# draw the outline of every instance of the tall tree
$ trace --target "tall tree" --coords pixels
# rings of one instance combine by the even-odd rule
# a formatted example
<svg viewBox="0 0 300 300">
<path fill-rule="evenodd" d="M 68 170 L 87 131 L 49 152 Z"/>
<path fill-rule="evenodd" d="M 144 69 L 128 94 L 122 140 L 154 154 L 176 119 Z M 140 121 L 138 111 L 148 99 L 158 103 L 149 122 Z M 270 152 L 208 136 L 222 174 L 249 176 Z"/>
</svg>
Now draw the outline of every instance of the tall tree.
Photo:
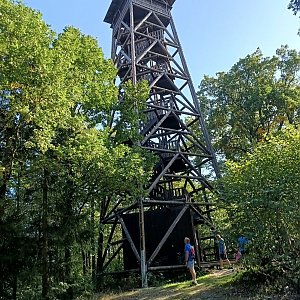
<svg viewBox="0 0 300 300">
<path fill-rule="evenodd" d="M 300 173 L 299 169 L 300 159 L 300 130 L 292 126 L 287 126 L 275 134 L 269 136 L 267 140 L 259 144 L 251 154 L 247 154 L 239 162 L 227 161 L 225 174 L 221 181 L 224 188 L 226 213 L 223 222 L 229 224 L 228 230 L 235 236 L 243 232 L 252 240 L 250 252 L 250 256 L 252 267 L 265 269 L 262 273 L 267 272 L 271 281 L 273 276 L 278 276 L 289 281 L 289 283 L 298 288 L 300 287 L 299 274 L 300 259 L 298 255 L 300 234 L 299 230 L 300 226 L 299 210 L 300 206 Z"/>
<path fill-rule="evenodd" d="M 77 29 L 70 27 L 57 36 L 43 21 L 40 14 L 17 1 L 3 0 L 0 4 L 0 116 L 0 236 L 0 267 L 2 271 L 0 277 L 0 296 L 4 298 L 32 299 L 73 298 L 79 290 L 84 279 L 82 265 L 82 251 L 96 252 L 95 241 L 97 237 L 97 220 L 90 219 L 99 217 L 102 197 L 126 193 L 133 197 L 140 194 L 151 170 L 151 163 L 139 148 L 126 146 L 123 142 L 129 139 L 136 139 L 137 109 L 142 108 L 148 89 L 144 83 L 137 87 L 124 86 L 125 100 L 123 105 L 118 104 L 117 89 L 114 84 L 116 71 L 111 61 L 105 59 L 95 39 L 84 35 Z M 119 111 L 113 118 L 111 111 Z M 130 99 L 134 100 L 134 105 L 130 105 Z"/>
<path fill-rule="evenodd" d="M 227 158 L 233 158 L 238 159 L 244 154 L 252 150 L 256 143 L 260 142 L 273 131 L 279 130 L 285 124 L 292 124 L 297 125 L 300 120 L 300 89 L 299 85 L 300 55 L 296 50 L 291 50 L 286 46 L 282 46 L 273 57 L 264 57 L 261 51 L 258 49 L 252 54 L 247 56 L 234 65 L 228 72 L 217 73 L 216 78 L 205 76 L 200 85 L 198 95 L 206 116 L 206 120 L 213 139 L 214 146 L 218 153 L 223 155 Z"/>
</svg>

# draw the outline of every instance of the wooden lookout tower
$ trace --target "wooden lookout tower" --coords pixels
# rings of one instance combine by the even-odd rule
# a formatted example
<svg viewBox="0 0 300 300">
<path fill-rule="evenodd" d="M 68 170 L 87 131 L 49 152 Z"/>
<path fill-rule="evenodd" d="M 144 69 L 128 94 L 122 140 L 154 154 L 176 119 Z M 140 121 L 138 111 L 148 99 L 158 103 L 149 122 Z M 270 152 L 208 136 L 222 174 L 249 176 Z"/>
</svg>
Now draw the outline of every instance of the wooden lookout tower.
<svg viewBox="0 0 300 300">
<path fill-rule="evenodd" d="M 203 243 L 207 246 L 212 241 L 211 247 L 213 250 L 213 235 L 214 227 L 211 216 L 214 207 L 212 201 L 213 188 L 207 178 L 212 171 L 218 177 L 219 173 L 215 155 L 204 122 L 201 111 L 171 14 L 171 10 L 175 0 L 112 0 L 104 21 L 110 24 L 112 29 L 112 57 L 118 70 L 118 76 L 121 83 L 131 80 L 134 84 L 142 80 L 148 81 L 150 88 L 150 94 L 147 102 L 146 121 L 141 122 L 140 132 L 143 137 L 140 146 L 158 156 L 158 162 L 153 171 L 153 175 L 147 187 L 148 197 L 139 200 L 129 206 L 124 206 L 121 201 L 114 204 L 111 209 L 107 209 L 101 219 L 101 227 L 106 228 L 97 269 L 102 275 L 111 271 L 110 265 L 116 257 L 121 257 L 124 271 L 137 271 L 141 273 L 143 287 L 147 287 L 147 273 L 155 270 L 172 269 L 183 267 L 182 255 L 184 246 L 183 241 L 185 236 L 189 237 L 195 246 L 197 255 L 196 260 L 199 266 L 206 260 L 214 260 L 213 253 L 210 258 L 208 248 L 204 249 Z M 107 208 L 110 204 L 105 202 L 103 207 Z"/>
</svg>

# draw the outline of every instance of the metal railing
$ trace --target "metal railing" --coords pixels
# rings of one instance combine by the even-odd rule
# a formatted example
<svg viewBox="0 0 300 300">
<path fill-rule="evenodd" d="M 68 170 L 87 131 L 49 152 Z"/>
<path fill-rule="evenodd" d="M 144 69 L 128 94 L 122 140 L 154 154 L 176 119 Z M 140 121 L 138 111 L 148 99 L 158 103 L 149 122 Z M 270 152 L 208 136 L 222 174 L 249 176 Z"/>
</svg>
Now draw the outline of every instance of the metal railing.
<svg viewBox="0 0 300 300">
<path fill-rule="evenodd" d="M 149 35 L 150 36 L 158 40 L 164 40 L 164 30 L 162 29 L 158 29 L 160 30 L 153 31 L 148 33 Z"/>
<path fill-rule="evenodd" d="M 170 10 L 168 5 L 163 3 L 158 0 L 133 0 L 133 3 L 135 3 L 145 7 L 146 8 L 150 9 L 159 13 L 169 16 L 170 14 Z"/>
<path fill-rule="evenodd" d="M 187 189 L 183 188 L 166 189 L 164 188 L 159 186 L 154 190 L 152 192 L 152 197 L 158 200 L 172 200 L 181 199 L 179 200 L 187 199 L 188 195 Z"/>
</svg>

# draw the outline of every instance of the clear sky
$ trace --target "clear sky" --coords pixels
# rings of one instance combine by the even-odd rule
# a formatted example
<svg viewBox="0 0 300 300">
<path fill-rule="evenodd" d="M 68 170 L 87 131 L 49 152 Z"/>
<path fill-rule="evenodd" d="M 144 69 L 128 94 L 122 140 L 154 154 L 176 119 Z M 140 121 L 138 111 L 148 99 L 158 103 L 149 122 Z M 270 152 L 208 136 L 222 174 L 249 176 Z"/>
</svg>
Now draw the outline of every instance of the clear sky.
<svg viewBox="0 0 300 300">
<path fill-rule="evenodd" d="M 297 34 L 300 23 L 299 18 L 286 8 L 290 0 L 176 0 L 172 12 L 176 27 L 196 90 L 204 74 L 213 76 L 220 71 L 227 71 L 240 59 L 253 52 L 259 47 L 265 56 L 272 56 L 279 47 L 286 44 L 291 48 L 300 50 L 300 38 Z M 65 26 L 71 25 L 78 28 L 85 34 L 89 34 L 96 38 L 106 57 L 110 58 L 111 36 L 111 30 L 109 24 L 102 22 L 112 0 L 23 0 L 26 5 L 39 10 L 43 15 L 45 21 L 50 27 L 59 34 Z"/>
</svg>

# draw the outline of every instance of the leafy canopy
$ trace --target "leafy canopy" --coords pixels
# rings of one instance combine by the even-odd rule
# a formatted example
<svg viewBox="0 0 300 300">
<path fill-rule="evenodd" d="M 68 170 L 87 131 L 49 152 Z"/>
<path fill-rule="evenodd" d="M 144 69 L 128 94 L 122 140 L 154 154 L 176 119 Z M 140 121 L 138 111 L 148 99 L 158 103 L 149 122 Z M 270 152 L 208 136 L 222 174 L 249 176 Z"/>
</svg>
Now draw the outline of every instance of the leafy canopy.
<svg viewBox="0 0 300 300">
<path fill-rule="evenodd" d="M 299 124 L 300 118 L 300 89 L 299 85 L 300 57 L 299 53 L 295 50 L 291 50 L 286 46 L 282 46 L 273 57 L 264 57 L 261 51 L 258 49 L 253 53 L 240 60 L 227 72 L 223 72 L 217 73 L 216 78 L 205 76 L 200 85 L 198 94 L 199 100 L 202 104 L 208 128 L 213 139 L 214 147 L 218 153 L 224 155 L 226 158 L 237 159 L 252 150 L 255 145 L 267 137 L 271 133 L 280 129 L 285 124 Z"/>
</svg>

